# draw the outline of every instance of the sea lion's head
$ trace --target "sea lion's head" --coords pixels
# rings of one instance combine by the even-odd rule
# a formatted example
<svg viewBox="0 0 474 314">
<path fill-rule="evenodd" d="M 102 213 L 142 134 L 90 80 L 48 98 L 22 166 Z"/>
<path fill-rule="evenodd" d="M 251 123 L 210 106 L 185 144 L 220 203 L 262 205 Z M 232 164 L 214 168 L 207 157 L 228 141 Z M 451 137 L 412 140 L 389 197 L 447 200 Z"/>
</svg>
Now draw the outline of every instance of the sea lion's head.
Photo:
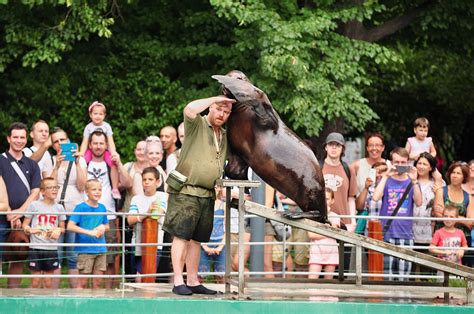
<svg viewBox="0 0 474 314">
<path fill-rule="evenodd" d="M 242 72 L 238 70 L 232 70 L 226 74 L 226 76 L 234 78 L 251 83 L 247 76 Z M 224 84 L 221 84 L 221 93 L 227 97 L 229 98 L 236 99 L 236 98 L 229 89 L 226 88 Z"/>
</svg>

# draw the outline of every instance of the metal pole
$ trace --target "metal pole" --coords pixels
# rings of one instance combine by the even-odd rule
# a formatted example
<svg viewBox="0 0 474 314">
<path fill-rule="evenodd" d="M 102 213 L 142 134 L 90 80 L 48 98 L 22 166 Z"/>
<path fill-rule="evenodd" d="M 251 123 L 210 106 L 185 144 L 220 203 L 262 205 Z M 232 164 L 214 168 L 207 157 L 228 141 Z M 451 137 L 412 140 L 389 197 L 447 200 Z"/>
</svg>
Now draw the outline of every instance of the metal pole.
<svg viewBox="0 0 474 314">
<path fill-rule="evenodd" d="M 362 249 L 360 245 L 356 245 L 356 251 L 355 249 L 356 259 L 356 285 L 360 286 L 361 284 L 362 286 Z"/>
<path fill-rule="evenodd" d="M 239 187 L 239 200 L 238 204 L 239 216 L 239 240 L 238 249 L 239 253 L 238 258 L 238 290 L 239 298 L 243 298 L 244 296 L 245 277 L 244 274 L 245 269 L 244 266 L 245 251 L 244 242 L 244 229 L 245 227 L 244 222 L 245 216 L 244 218 L 245 213 L 244 202 L 244 187 Z"/>
<path fill-rule="evenodd" d="M 342 241 L 338 241 L 339 245 L 338 249 L 339 253 L 339 269 L 338 274 L 339 272 L 338 278 L 339 282 L 343 282 L 344 280 L 344 242 Z"/>
<path fill-rule="evenodd" d="M 122 255 L 122 272 L 121 285 L 121 289 L 124 289 L 125 287 L 125 244 L 125 227 L 126 217 L 124 213 L 122 212 Z"/>
<path fill-rule="evenodd" d="M 284 226 L 285 232 L 283 239 L 283 250 L 282 259 L 283 257 L 282 264 L 282 277 L 285 278 L 286 278 L 286 262 L 287 252 L 286 235 L 286 231 L 288 227 L 287 225 Z"/>
<path fill-rule="evenodd" d="M 225 288 L 225 293 L 227 294 L 231 292 L 230 278 L 231 266 L 231 229 L 230 225 L 231 215 L 231 187 L 226 187 L 226 195 L 225 218 L 225 274 L 224 278 Z"/>
<path fill-rule="evenodd" d="M 449 287 L 449 273 L 445 272 L 444 273 L 443 272 L 444 276 L 443 286 L 445 287 Z M 449 292 L 444 292 L 444 302 L 447 304 L 449 304 Z"/>
<path fill-rule="evenodd" d="M 264 245 L 257 245 L 255 246 L 251 246 L 250 263 L 250 268 L 252 272 L 263 272 L 264 268 Z M 264 242 L 265 230 L 265 219 L 261 217 L 255 217 L 250 219 L 251 227 L 251 242 Z M 265 204 L 265 183 L 258 175 L 253 172 L 252 179 L 261 182 L 261 185 L 257 188 L 252 188 L 251 192 L 252 200 L 253 201 L 260 204 Z"/>
<path fill-rule="evenodd" d="M 474 298 L 473 291 L 474 281 L 472 280 L 467 280 L 466 283 L 466 301 L 468 305 L 472 305 L 474 302 Z"/>
</svg>

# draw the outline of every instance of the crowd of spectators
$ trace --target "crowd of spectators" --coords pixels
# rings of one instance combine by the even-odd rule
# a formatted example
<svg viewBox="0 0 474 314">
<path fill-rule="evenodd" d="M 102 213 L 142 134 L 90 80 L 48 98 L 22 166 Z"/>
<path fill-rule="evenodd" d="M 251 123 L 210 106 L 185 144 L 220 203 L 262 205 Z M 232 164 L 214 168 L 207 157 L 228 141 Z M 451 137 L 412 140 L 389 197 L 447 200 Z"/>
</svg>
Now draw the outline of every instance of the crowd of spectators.
<svg viewBox="0 0 474 314">
<path fill-rule="evenodd" d="M 104 245 L 121 243 L 123 228 L 126 243 L 141 243 L 141 225 L 147 214 L 155 213 L 158 220 L 158 243 L 172 243 L 171 235 L 161 228 L 168 203 L 166 178 L 179 162 L 182 144 L 186 139 L 183 124 L 176 128 L 169 126 L 162 128 L 159 136 L 151 135 L 144 139 L 138 139 L 134 152 L 135 160 L 123 164 L 114 141 L 114 132 L 106 120 L 106 105 L 96 101 L 89 106 L 90 123 L 85 127 L 81 144 L 71 148 L 63 145 L 73 142 L 61 127 L 50 130 L 46 121 L 40 120 L 32 124 L 29 133 L 26 124 L 16 122 L 11 124 L 7 137 L 9 147 L 0 158 L 0 212 L 0 242 L 30 243 L 30 247 L 5 246 L 0 252 L 3 271 L 13 274 L 22 274 L 25 262 L 33 274 L 58 274 L 65 266 L 70 274 L 117 274 L 122 266 L 128 274 L 140 274 L 142 258 L 140 246 L 127 248 L 125 266 L 120 264 L 121 258 L 117 248 Z M 370 134 L 365 138 L 366 157 L 349 165 L 343 161 L 346 141 L 341 133 L 329 133 L 324 144 L 325 157 L 320 163 L 324 174 L 329 219 L 333 226 L 364 235 L 368 234 L 368 221 L 380 222 L 383 230 L 383 241 L 402 246 L 415 246 L 419 251 L 432 253 L 446 260 L 457 262 L 472 267 L 474 252 L 463 250 L 473 246 L 472 221 L 431 221 L 429 217 L 474 218 L 474 162 L 452 162 L 444 176 L 437 169 L 435 148 L 432 139 L 428 137 L 429 123 L 426 118 L 418 118 L 414 124 L 414 137 L 408 138 L 405 147 L 398 147 L 391 151 L 387 160 L 382 157 L 385 150 L 384 137 L 379 133 Z M 283 254 L 281 239 L 273 224 L 267 221 L 265 225 L 264 269 L 270 278 L 285 265 L 287 270 L 310 271 L 309 278 L 318 278 L 321 271 L 326 271 L 325 278 L 332 278 L 331 274 L 340 266 L 335 240 L 294 228 L 284 240 L 303 244 L 290 246 L 289 254 Z M 224 191 L 217 189 L 216 194 L 214 223 L 210 242 L 202 244 L 200 272 L 225 271 L 224 256 Z M 426 270 L 419 267 L 412 269 L 411 262 L 385 256 L 384 267 L 387 276 L 403 280 L 405 275 Z M 295 202 L 267 186 L 265 206 L 292 211 L 299 210 Z M 157 257 L 157 272 L 172 273 L 169 245 L 159 246 Z M 31 279 L 31 287 L 59 288 L 59 279 Z M 87 281 L 71 278 L 67 280 L 70 287 L 81 288 L 87 287 Z M 349 246 L 345 251 L 345 271 L 350 270 L 352 251 Z M 235 242 L 239 231 L 236 221 L 232 218 L 231 237 Z M 8 278 L 8 288 L 20 287 L 21 278 Z M 123 225 L 115 213 L 119 210 L 130 214 Z M 413 217 L 413 220 L 377 219 L 378 216 Z M 233 268 L 236 269 L 237 253 L 236 246 L 231 249 Z M 114 287 L 116 281 L 109 279 L 105 281 L 105 288 Z M 103 281 L 94 277 L 92 287 L 100 287 Z M 250 241 L 250 223 L 245 228 L 246 241 Z M 245 253 L 247 261 L 251 250 L 246 247 Z M 82 215 L 81 212 L 95 212 L 92 216 Z M 64 247 L 57 243 L 72 244 Z M 32 144 L 28 147 L 28 134 Z M 223 277 L 217 276 L 217 281 L 221 282 Z"/>
</svg>

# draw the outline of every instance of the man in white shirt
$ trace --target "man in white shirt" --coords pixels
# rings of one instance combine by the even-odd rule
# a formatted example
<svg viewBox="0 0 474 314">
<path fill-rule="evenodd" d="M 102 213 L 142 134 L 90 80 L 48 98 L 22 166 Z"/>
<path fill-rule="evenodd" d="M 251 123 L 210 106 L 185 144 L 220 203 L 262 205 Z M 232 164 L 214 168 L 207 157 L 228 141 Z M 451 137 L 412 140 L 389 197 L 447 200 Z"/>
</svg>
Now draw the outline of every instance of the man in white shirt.
<svg viewBox="0 0 474 314">
<path fill-rule="evenodd" d="M 110 226 L 110 230 L 105 233 L 107 243 L 120 243 L 120 227 L 115 215 L 116 209 L 115 202 L 112 196 L 112 189 L 108 166 L 104 159 L 104 155 L 107 148 L 107 136 L 101 131 L 98 130 L 91 133 L 89 141 L 89 148 L 92 152 L 92 159 L 87 166 L 87 175 L 88 179 L 96 179 L 102 184 L 102 195 L 98 203 L 105 205 L 108 214 L 107 216 Z M 123 165 L 118 154 L 114 152 L 111 159 L 116 163 L 120 178 L 121 187 L 130 188 L 132 184 L 132 179 Z M 106 274 L 114 275 L 116 273 L 114 265 L 119 264 L 117 254 L 107 254 L 107 269 Z M 113 280 L 106 280 L 106 288 L 112 288 Z M 107 247 L 108 252 L 118 251 L 116 247 Z"/>
<path fill-rule="evenodd" d="M 49 134 L 49 127 L 47 123 L 43 120 L 38 120 L 32 125 L 30 133 L 30 137 L 32 138 L 33 144 L 31 147 L 25 147 L 23 150 L 24 155 L 37 162 L 41 172 L 42 177 L 47 177 L 53 168 L 53 162 L 52 157 L 48 151 L 48 149 L 51 145 L 51 140 Z"/>
</svg>

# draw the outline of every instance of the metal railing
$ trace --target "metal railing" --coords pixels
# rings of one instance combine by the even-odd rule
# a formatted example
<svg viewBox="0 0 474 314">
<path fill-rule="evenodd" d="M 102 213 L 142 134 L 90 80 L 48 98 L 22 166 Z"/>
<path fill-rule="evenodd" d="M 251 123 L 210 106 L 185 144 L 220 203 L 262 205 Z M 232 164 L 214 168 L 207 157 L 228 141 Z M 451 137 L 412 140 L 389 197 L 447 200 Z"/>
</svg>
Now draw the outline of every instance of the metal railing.
<svg viewBox="0 0 474 314">
<path fill-rule="evenodd" d="M 173 275 L 171 273 L 137 274 L 125 274 L 125 257 L 127 253 L 127 248 L 154 246 L 160 246 L 164 247 L 171 246 L 171 243 L 161 243 L 157 241 L 156 243 L 125 243 L 125 228 L 127 216 L 141 216 L 146 217 L 159 215 L 153 213 L 145 214 L 118 212 L 114 214 L 122 221 L 122 235 L 121 243 L 91 244 L 65 243 L 41 243 L 41 246 L 68 247 L 117 247 L 121 248 L 120 252 L 115 253 L 121 255 L 121 273 L 114 275 L 92 275 L 70 274 L 48 275 L 14 274 L 16 275 L 0 274 L 0 278 L 95 278 L 120 279 L 121 287 L 124 287 L 127 279 L 131 279 L 147 277 L 168 277 Z M 311 246 L 312 242 L 295 242 L 284 239 L 280 242 L 272 242 L 271 245 L 283 247 L 282 269 L 280 271 L 266 272 L 252 271 L 242 273 L 245 275 L 254 276 L 269 275 L 267 274 L 279 275 L 284 278 L 290 275 L 322 275 L 326 272 L 306 272 L 290 271 L 286 269 L 286 257 L 293 252 L 288 251 L 288 246 L 299 245 Z M 417 220 L 442 221 L 465 221 L 474 222 L 474 219 L 462 218 L 408 217 L 374 216 L 338 215 L 342 218 L 360 218 L 368 221 L 372 219 Z M 393 277 L 398 277 L 420 279 L 444 279 L 444 276 L 434 275 L 425 275 L 415 274 L 413 275 L 390 275 Z M 93 212 L 71 213 L 60 213 L 69 216 L 73 215 L 100 216 L 106 215 L 111 213 L 99 213 Z M 0 243 L 1 247 L 30 247 L 31 243 Z M 358 276 L 365 277 L 386 277 L 387 274 L 362 273 Z M 222 276 L 226 273 L 218 272 L 200 272 L 199 274 L 203 276 L 213 275 L 214 276 Z M 261 245 L 268 245 L 268 242 L 243 242 L 242 245 L 256 246 Z M 404 247 L 411 249 L 420 249 L 427 250 L 428 246 L 420 246 L 415 245 Z M 357 274 L 353 272 L 345 272 L 343 276 L 352 277 L 356 277 Z M 60 215 L 56 212 L 45 212 L 41 214 Z M 346 242 L 344 246 L 355 247 L 355 245 Z M 449 250 L 453 247 L 436 247 L 439 249 L 444 249 Z M 251 214 L 243 216 L 247 218 L 257 217 Z M 468 252 L 473 252 L 474 248 L 464 248 Z M 230 242 L 230 245 L 237 246 L 239 242 Z M 232 275 L 238 275 L 240 272 L 228 272 Z M 25 212 L 22 214 L 38 214 L 31 212 Z M 202 243 L 214 245 L 217 243 Z M 335 276 L 341 273 L 331 273 Z M 0 214 L 1 215 L 9 214 L 5 212 Z"/>
</svg>

